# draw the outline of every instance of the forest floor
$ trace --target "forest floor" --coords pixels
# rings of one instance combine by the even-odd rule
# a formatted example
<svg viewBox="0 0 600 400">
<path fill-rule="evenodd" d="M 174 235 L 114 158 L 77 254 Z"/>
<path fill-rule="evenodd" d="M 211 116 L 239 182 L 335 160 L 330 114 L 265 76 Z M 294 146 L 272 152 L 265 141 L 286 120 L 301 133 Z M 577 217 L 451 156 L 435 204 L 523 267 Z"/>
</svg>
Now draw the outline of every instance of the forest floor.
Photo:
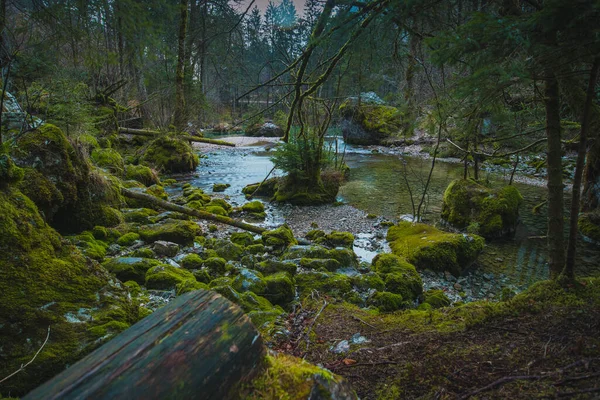
<svg viewBox="0 0 600 400">
<path fill-rule="evenodd" d="M 550 282 L 542 283 L 510 302 L 489 303 L 481 302 L 457 308 L 444 308 L 432 311 L 408 311 L 379 315 L 344 303 L 330 304 L 325 297 L 306 302 L 301 309 L 290 315 L 288 322 L 292 334 L 290 339 L 277 345 L 277 349 L 304 358 L 313 363 L 322 365 L 349 380 L 361 399 L 439 399 L 500 398 L 504 399 L 557 398 L 600 399 L 600 305 L 597 300 L 575 304 L 553 296 L 558 293 Z M 332 349 L 339 348 L 342 340 L 348 340 L 351 346 L 346 353 L 337 353 Z"/>
</svg>

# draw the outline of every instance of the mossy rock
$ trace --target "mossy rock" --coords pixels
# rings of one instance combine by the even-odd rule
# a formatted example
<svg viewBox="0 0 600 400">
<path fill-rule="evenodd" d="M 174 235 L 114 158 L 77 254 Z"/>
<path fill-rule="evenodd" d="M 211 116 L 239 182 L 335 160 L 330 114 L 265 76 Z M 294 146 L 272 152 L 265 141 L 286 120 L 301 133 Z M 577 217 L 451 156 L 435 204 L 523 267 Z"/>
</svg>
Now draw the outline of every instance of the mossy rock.
<svg viewBox="0 0 600 400">
<path fill-rule="evenodd" d="M 114 174 L 119 175 L 123 175 L 125 168 L 123 159 L 121 155 L 114 149 L 110 148 L 103 149 L 97 148 L 99 149 L 94 149 L 91 155 L 91 158 L 96 165 L 101 168 L 105 169 Z"/>
<path fill-rule="evenodd" d="M 359 290 L 364 291 L 368 291 L 372 289 L 379 291 L 385 291 L 385 284 L 383 280 L 379 274 L 375 273 L 369 273 L 365 274 L 358 275 L 352 278 L 352 282 L 355 287 Z"/>
<path fill-rule="evenodd" d="M 150 222 L 149 217 L 155 216 L 159 214 L 158 212 L 152 209 L 146 208 L 142 208 L 138 209 L 134 209 L 122 210 L 125 222 L 132 222 L 142 224 L 149 224 Z"/>
<path fill-rule="evenodd" d="M 218 257 L 210 257 L 203 261 L 203 266 L 206 267 L 213 276 L 218 276 L 223 274 L 227 272 L 227 268 L 226 266 L 227 262 L 224 258 Z"/>
<path fill-rule="evenodd" d="M 258 201 L 251 201 L 253 202 L 246 203 L 242 205 L 242 209 L 244 212 L 253 213 L 263 213 L 265 210 L 264 204 L 262 202 Z"/>
<path fill-rule="evenodd" d="M 273 197 L 274 200 L 281 203 L 285 202 L 301 206 L 317 205 L 334 203 L 340 186 L 340 181 L 332 180 L 327 180 L 323 178 L 315 184 L 304 184 L 299 178 L 292 176 L 288 176 L 282 178 Z"/>
<path fill-rule="evenodd" d="M 341 266 L 340 262 L 334 259 L 318 259 L 302 258 L 299 263 L 302 268 L 314 270 L 324 270 L 333 272 L 340 268 Z"/>
<path fill-rule="evenodd" d="M 223 199 L 218 198 L 214 198 L 205 206 L 208 207 L 206 208 L 215 206 L 220 207 L 224 210 L 226 211 L 227 215 L 231 212 L 233 208 L 228 202 Z"/>
<path fill-rule="evenodd" d="M 17 374 L 2 384 L 2 392 L 22 396 L 87 354 L 96 347 L 138 319 L 138 306 L 129 299 L 126 289 L 119 285 L 109 273 L 96 262 L 86 257 L 74 246 L 63 240 L 55 230 L 45 223 L 33 202 L 18 190 L 10 187 L 0 191 L 0 290 L 2 301 L 0 315 L 0 376 L 7 376 L 29 361 L 43 343 L 50 327 L 50 338 L 33 363 L 27 367 L 27 373 Z M 94 328 L 111 323 L 118 322 L 118 327 L 100 332 Z"/>
<path fill-rule="evenodd" d="M 182 245 L 190 245 L 193 243 L 196 236 L 201 235 L 202 231 L 198 224 L 192 221 L 174 220 L 167 220 L 164 222 L 159 224 L 147 225 L 139 228 L 139 235 L 145 242 L 150 243 L 161 240 L 164 241 L 173 242 Z"/>
<path fill-rule="evenodd" d="M 207 270 L 203 269 L 198 269 L 193 271 L 193 274 L 198 282 L 208 284 L 210 283 L 211 279 L 210 275 Z"/>
<path fill-rule="evenodd" d="M 453 226 L 463 230 L 470 227 L 483 237 L 490 238 L 496 238 L 514 232 L 519 218 L 518 210 L 523 198 L 517 188 L 513 186 L 506 186 L 496 190 L 485 187 L 472 180 L 459 179 L 452 182 L 445 191 L 442 206 L 442 218 Z"/>
<path fill-rule="evenodd" d="M 449 306 L 451 303 L 450 299 L 446 295 L 442 290 L 431 289 L 424 293 L 425 298 L 424 303 L 429 305 L 435 309 Z"/>
<path fill-rule="evenodd" d="M 253 380 L 242 388 L 240 397 L 249 400 L 273 400 L 286 399 L 291 400 L 314 399 L 344 399 L 353 400 L 358 399 L 349 383 L 329 371 L 313 365 L 298 358 L 278 353 L 267 356 L 266 369 Z"/>
<path fill-rule="evenodd" d="M 180 173 L 191 172 L 195 170 L 199 163 L 199 159 L 191 146 L 187 142 L 173 137 L 163 136 L 152 141 L 146 149 L 141 161 L 151 167 L 163 173 Z"/>
<path fill-rule="evenodd" d="M 266 275 L 272 274 L 280 272 L 286 272 L 293 276 L 297 271 L 297 265 L 293 263 L 289 262 L 268 259 L 259 263 L 255 266 L 257 270 Z"/>
<path fill-rule="evenodd" d="M 182 267 L 189 270 L 192 270 L 201 268 L 204 262 L 200 256 L 196 254 L 192 253 L 193 254 L 188 254 L 179 262 Z"/>
<path fill-rule="evenodd" d="M 266 246 L 271 246 L 279 248 L 285 248 L 294 245 L 298 243 L 294 237 L 292 230 L 288 226 L 284 224 L 278 228 L 271 230 L 263 232 L 262 236 L 263 242 Z"/>
<path fill-rule="evenodd" d="M 219 206 L 213 205 L 211 206 L 207 205 L 203 210 L 207 212 L 216 215 L 224 216 L 228 216 L 228 214 L 226 210 Z"/>
<path fill-rule="evenodd" d="M 423 291 L 423 283 L 421 278 L 415 267 L 409 263 L 405 259 L 394 254 L 384 254 L 378 254 L 372 261 L 373 269 L 384 277 L 385 285 L 388 292 L 394 293 L 402 295 L 403 299 L 407 301 L 414 301 L 420 297 Z"/>
<path fill-rule="evenodd" d="M 240 260 L 244 252 L 244 248 L 241 246 L 231 242 L 231 241 L 224 239 L 219 239 L 216 243 L 215 250 L 218 256 L 223 258 L 229 261 L 233 261 Z"/>
<path fill-rule="evenodd" d="M 264 245 L 259 243 L 260 244 L 253 244 L 246 247 L 245 250 L 248 253 L 255 255 L 261 254 L 265 253 L 265 249 L 266 250 Z"/>
<path fill-rule="evenodd" d="M 301 296 L 305 296 L 309 295 L 315 290 L 321 294 L 326 294 L 341 299 L 346 295 L 352 291 L 352 279 L 344 274 L 312 271 L 308 271 L 306 272 L 297 274 L 295 278 L 297 286 L 298 286 Z"/>
<path fill-rule="evenodd" d="M 292 301 L 294 300 L 295 294 L 295 286 L 292 277 L 286 272 L 281 272 L 267 276 L 263 279 L 266 284 L 266 289 L 263 295 L 266 298 L 273 304 L 284 307 Z"/>
<path fill-rule="evenodd" d="M 240 270 L 238 275 L 234 278 L 232 282 L 232 286 L 236 291 L 240 292 L 245 292 L 250 291 L 260 295 L 264 294 L 266 290 L 266 283 L 263 278 L 262 274 L 256 271 L 250 269 L 244 268 Z"/>
<path fill-rule="evenodd" d="M 213 192 L 223 192 L 228 188 L 232 186 L 229 184 L 219 183 L 215 183 L 212 188 Z"/>
<path fill-rule="evenodd" d="M 406 307 L 407 305 L 400 294 L 397 294 L 383 291 L 385 292 L 377 292 L 369 299 L 368 304 L 377 307 L 380 311 L 385 312 L 391 312 L 399 310 Z"/>
<path fill-rule="evenodd" d="M 600 212 L 595 211 L 593 212 L 583 213 L 579 216 L 578 223 L 580 233 L 589 241 L 596 243 L 600 243 Z"/>
<path fill-rule="evenodd" d="M 245 186 L 242 191 L 246 196 L 247 198 L 253 195 L 255 196 L 268 197 L 270 198 L 274 196 L 277 190 L 279 183 L 280 178 L 271 178 L 262 183 L 256 183 Z"/>
<path fill-rule="evenodd" d="M 63 233 L 76 233 L 91 229 L 95 226 L 115 226 L 122 222 L 122 218 L 117 209 L 123 201 L 120 192 L 121 182 L 116 178 L 92 167 L 82 153 L 76 150 L 61 130 L 54 125 L 45 124 L 35 130 L 27 132 L 20 136 L 12 154 L 15 163 L 21 167 L 30 169 L 28 173 L 32 180 L 21 186 L 25 194 L 30 196 L 44 213 L 45 219 L 56 229 Z"/>
<path fill-rule="evenodd" d="M 354 241 L 355 239 L 353 234 L 349 232 L 332 231 L 331 233 L 316 237 L 314 237 L 316 233 L 313 234 L 314 239 L 315 243 L 327 245 L 331 247 L 343 247 L 351 249 L 353 248 Z M 312 231 L 307 234 L 307 236 L 311 233 Z"/>
<path fill-rule="evenodd" d="M 161 184 L 160 180 L 157 173 L 148 167 L 143 165 L 127 165 L 125 168 L 125 179 L 138 181 L 146 186 L 159 185 Z"/>
<path fill-rule="evenodd" d="M 22 181 L 25 175 L 25 171 L 21 168 L 17 166 L 10 156 L 6 154 L 0 154 L 0 188 L 5 188 L 9 185 L 18 183 Z M 48 196 L 52 195 L 52 193 L 47 193 Z"/>
<path fill-rule="evenodd" d="M 343 137 L 347 143 L 359 145 L 373 145 L 380 144 L 387 139 L 400 135 L 404 124 L 402 112 L 397 108 L 391 106 L 363 103 L 359 105 L 351 101 L 346 101 L 340 107 L 340 112 L 343 118 L 341 125 Z"/>
<path fill-rule="evenodd" d="M 189 280 L 195 281 L 195 277 L 191 272 L 184 269 L 165 264 L 161 264 L 151 268 L 146 272 L 145 281 L 145 286 L 149 289 L 166 290 L 175 288 L 177 285 Z"/>
<path fill-rule="evenodd" d="M 202 289 L 203 290 L 207 290 L 210 288 L 204 283 L 199 282 L 195 279 L 189 279 L 177 284 L 175 289 L 176 291 L 176 296 L 179 296 L 189 292 Z"/>
<path fill-rule="evenodd" d="M 133 245 L 136 241 L 140 239 L 140 235 L 134 232 L 129 232 L 122 236 L 116 241 L 118 245 L 127 247 Z"/>
<path fill-rule="evenodd" d="M 388 230 L 387 238 L 394 254 L 403 257 L 417 268 L 428 269 L 435 271 L 448 271 L 457 276 L 474 262 L 484 246 L 484 238 L 474 235 L 447 233 L 425 224 L 402 221 Z"/>
<path fill-rule="evenodd" d="M 322 230 L 318 229 L 314 229 L 310 231 L 304 236 L 309 240 L 314 241 L 315 241 L 326 236 L 326 233 Z"/>
<path fill-rule="evenodd" d="M 146 272 L 151 268 L 160 264 L 159 261 L 152 259 L 137 257 L 119 257 L 117 258 L 113 258 L 105 262 L 103 265 L 107 270 L 115 274 L 116 277 L 123 282 L 128 281 L 134 281 L 141 285 L 145 283 Z"/>
<path fill-rule="evenodd" d="M 241 246 L 249 246 L 253 244 L 254 242 L 254 237 L 251 233 L 247 232 L 235 232 L 231 234 L 230 238 L 231 242 Z"/>
</svg>

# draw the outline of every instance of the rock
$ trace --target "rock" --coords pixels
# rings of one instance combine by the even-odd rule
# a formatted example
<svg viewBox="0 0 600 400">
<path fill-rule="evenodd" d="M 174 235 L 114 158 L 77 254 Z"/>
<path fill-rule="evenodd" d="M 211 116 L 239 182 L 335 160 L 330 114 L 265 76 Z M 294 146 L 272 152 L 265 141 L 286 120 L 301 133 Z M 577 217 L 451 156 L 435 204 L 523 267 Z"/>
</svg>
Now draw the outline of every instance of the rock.
<svg viewBox="0 0 600 400">
<path fill-rule="evenodd" d="M 461 284 L 460 283 L 456 283 L 453 285 L 454 289 L 455 289 L 459 291 L 462 291 L 463 288 Z"/>
<path fill-rule="evenodd" d="M 579 217 L 578 222 L 579 230 L 582 236 L 588 241 L 594 243 L 600 243 L 600 214 L 597 210 L 592 212 L 582 213 Z"/>
<path fill-rule="evenodd" d="M 215 183 L 212 188 L 213 192 L 223 192 L 232 185 L 228 184 L 220 183 Z"/>
<path fill-rule="evenodd" d="M 0 309 L 0 376 L 5 377 L 17 370 L 33 356 L 43 344 L 50 326 L 49 339 L 34 362 L 27 366 L 26 373 L 21 373 L 2 383 L 2 394 L 22 396 L 70 365 L 116 334 L 126 329 L 138 319 L 139 306 L 129 298 L 127 290 L 114 279 L 100 264 L 84 256 L 77 248 L 66 241 L 42 219 L 35 204 L 19 190 L 10 186 L 0 190 L 0 290 L 2 301 Z"/>
<path fill-rule="evenodd" d="M 218 256 L 226 260 L 231 261 L 240 260 L 244 252 L 243 247 L 225 239 L 219 239 L 215 245 L 215 250 Z"/>
<path fill-rule="evenodd" d="M 248 136 L 259 137 L 283 137 L 284 133 L 283 129 L 278 126 L 270 121 L 268 121 L 262 124 L 255 124 L 250 127 L 246 129 L 246 133 Z"/>
<path fill-rule="evenodd" d="M 340 106 L 340 112 L 343 118 L 341 124 L 342 133 L 345 141 L 350 144 L 365 145 L 374 145 L 381 144 L 384 140 L 389 139 L 395 136 L 400 136 L 402 128 L 402 114 L 399 109 L 389 106 L 373 104 L 355 104 L 351 101 L 347 101 Z"/>
<path fill-rule="evenodd" d="M 91 155 L 91 158 L 95 164 L 99 167 L 107 170 L 112 173 L 116 175 L 122 175 L 125 169 L 124 162 L 121 155 L 115 150 L 111 148 L 102 149 L 94 149 Z"/>
<path fill-rule="evenodd" d="M 154 267 L 153 267 L 146 272 L 145 284 L 148 289 L 164 290 L 173 289 L 178 285 L 188 280 L 195 282 L 196 280 L 194 276 L 191 272 L 184 269 L 165 264 L 160 264 Z"/>
<path fill-rule="evenodd" d="M 241 191 L 248 197 L 254 195 L 254 196 L 273 197 L 277 190 L 279 184 L 280 178 L 271 178 L 262 183 L 256 183 L 245 186 Z"/>
<path fill-rule="evenodd" d="M 164 241 L 173 242 L 182 245 L 191 245 L 193 242 L 195 237 L 201 235 L 202 231 L 197 223 L 189 221 L 166 219 L 163 223 L 143 226 L 139 228 L 139 235 L 145 242 L 150 243 L 155 242 L 160 240 Z"/>
<path fill-rule="evenodd" d="M 133 245 L 136 241 L 140 239 L 140 235 L 134 232 L 130 232 L 122 236 L 117 240 L 117 244 L 121 246 L 127 247 Z"/>
<path fill-rule="evenodd" d="M 249 246 L 253 244 L 254 242 L 254 237 L 251 233 L 247 232 L 235 232 L 231 234 L 230 238 L 231 242 L 241 246 Z"/>
<path fill-rule="evenodd" d="M 265 277 L 264 281 L 266 284 L 266 289 L 264 295 L 271 303 L 285 307 L 289 303 L 294 300 L 295 294 L 295 285 L 290 275 L 286 272 L 281 272 Z"/>
<path fill-rule="evenodd" d="M 262 234 L 263 242 L 266 246 L 271 246 L 281 248 L 285 248 L 294 245 L 298 243 L 294 237 L 291 229 L 287 225 L 283 225 L 273 230 L 266 231 Z"/>
<path fill-rule="evenodd" d="M 401 221 L 397 225 L 393 226 L 388 230 L 387 239 L 394 254 L 403 257 L 417 268 L 424 269 L 430 269 L 434 271 L 450 271 L 453 275 L 458 276 L 475 261 L 484 246 L 484 238 L 474 235 L 447 233 L 425 224 Z"/>
<path fill-rule="evenodd" d="M 233 279 L 232 286 L 236 291 L 241 292 L 251 291 L 252 292 L 261 295 L 265 293 L 266 288 L 266 284 L 261 274 L 256 271 L 251 270 L 246 268 L 244 268 L 239 271 L 239 274 Z"/>
<path fill-rule="evenodd" d="M 159 171 L 166 173 L 178 173 L 191 172 L 195 170 L 199 163 L 199 158 L 188 143 L 175 137 L 164 136 L 153 140 L 146 149 L 141 161 L 151 167 Z"/>
<path fill-rule="evenodd" d="M 153 243 L 152 249 L 158 256 L 173 257 L 178 253 L 179 249 L 179 245 L 175 243 L 166 241 L 159 240 Z"/>
<path fill-rule="evenodd" d="M 437 290 L 431 289 L 424 293 L 425 298 L 424 303 L 429 304 L 433 308 L 440 308 L 449 306 L 451 302 L 450 300 L 442 290 Z"/>
<path fill-rule="evenodd" d="M 115 274 L 116 277 L 123 282 L 133 280 L 139 284 L 144 284 L 146 273 L 149 269 L 160 264 L 159 261 L 152 259 L 137 257 L 118 257 L 106 261 L 103 265 L 107 270 Z"/>
<path fill-rule="evenodd" d="M 402 295 L 388 292 L 376 292 L 369 300 L 368 304 L 377 307 L 380 311 L 385 312 L 392 312 L 398 310 L 407 306 L 407 303 L 403 301 Z"/>
<path fill-rule="evenodd" d="M 456 228 L 465 229 L 471 233 L 476 233 L 486 238 L 497 238 L 514 232 L 519 218 L 518 208 L 524 200 L 516 187 L 508 186 L 498 189 L 490 189 L 471 180 L 460 179 L 454 181 L 449 185 L 444 194 L 442 208 L 442 218 Z"/>
<path fill-rule="evenodd" d="M 148 167 L 143 165 L 127 165 L 125 168 L 125 179 L 138 181 L 146 186 L 159 185 L 161 183 L 157 173 Z"/>
</svg>

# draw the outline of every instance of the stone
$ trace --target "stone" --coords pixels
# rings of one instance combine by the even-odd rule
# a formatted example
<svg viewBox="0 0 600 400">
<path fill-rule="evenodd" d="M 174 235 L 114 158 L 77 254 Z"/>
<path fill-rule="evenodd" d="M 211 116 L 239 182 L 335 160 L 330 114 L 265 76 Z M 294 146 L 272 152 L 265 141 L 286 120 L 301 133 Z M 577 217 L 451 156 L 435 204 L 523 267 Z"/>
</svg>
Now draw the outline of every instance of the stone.
<svg viewBox="0 0 600 400">
<path fill-rule="evenodd" d="M 173 257 L 178 253 L 179 249 L 179 245 L 175 243 L 166 241 L 159 240 L 153 243 L 152 248 L 153 250 L 158 256 Z"/>
</svg>

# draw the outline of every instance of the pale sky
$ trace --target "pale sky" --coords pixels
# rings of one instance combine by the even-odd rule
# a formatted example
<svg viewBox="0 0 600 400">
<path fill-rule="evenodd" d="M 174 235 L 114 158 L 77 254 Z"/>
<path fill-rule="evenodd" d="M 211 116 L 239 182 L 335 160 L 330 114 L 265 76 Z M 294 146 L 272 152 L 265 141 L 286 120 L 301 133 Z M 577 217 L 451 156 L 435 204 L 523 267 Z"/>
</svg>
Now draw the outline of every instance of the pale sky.
<svg viewBox="0 0 600 400">
<path fill-rule="evenodd" d="M 304 4 L 305 4 L 305 0 L 292 0 L 296 8 L 299 17 L 303 14 Z M 258 6 L 260 10 L 264 12 L 268 4 L 269 0 L 255 0 L 254 4 Z M 242 2 L 241 6 L 244 8 L 249 4 L 250 0 L 246 0 Z M 276 5 L 280 3 L 282 1 L 280 0 L 273 0 L 273 1 Z"/>
</svg>

